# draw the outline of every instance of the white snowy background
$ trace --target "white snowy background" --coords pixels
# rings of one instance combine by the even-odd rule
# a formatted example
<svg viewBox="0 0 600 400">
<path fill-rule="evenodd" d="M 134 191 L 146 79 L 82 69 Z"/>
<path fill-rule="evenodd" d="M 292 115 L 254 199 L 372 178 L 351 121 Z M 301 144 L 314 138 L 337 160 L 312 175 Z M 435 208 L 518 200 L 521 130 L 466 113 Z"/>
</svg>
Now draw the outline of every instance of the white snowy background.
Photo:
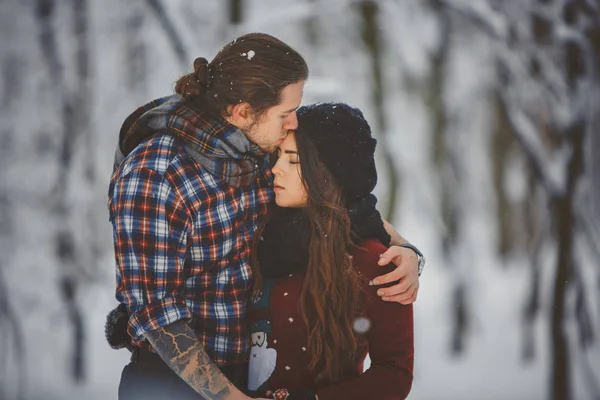
<svg viewBox="0 0 600 400">
<path fill-rule="evenodd" d="M 600 3 L 596 0 L 136 0 L 0 0 L 0 399 L 115 399 L 121 370 L 128 361 L 128 351 L 112 351 L 103 339 L 104 316 L 115 305 L 113 249 L 106 205 L 107 189 L 120 122 L 134 109 L 149 100 L 171 93 L 177 77 L 190 70 L 194 57 L 212 58 L 223 44 L 244 33 L 261 30 L 281 38 L 305 56 L 311 71 L 303 103 L 340 100 L 363 109 L 379 141 L 379 207 L 405 237 L 419 246 L 428 257 L 415 310 L 415 377 L 410 399 L 532 399 L 600 399 L 600 133 Z"/>
</svg>

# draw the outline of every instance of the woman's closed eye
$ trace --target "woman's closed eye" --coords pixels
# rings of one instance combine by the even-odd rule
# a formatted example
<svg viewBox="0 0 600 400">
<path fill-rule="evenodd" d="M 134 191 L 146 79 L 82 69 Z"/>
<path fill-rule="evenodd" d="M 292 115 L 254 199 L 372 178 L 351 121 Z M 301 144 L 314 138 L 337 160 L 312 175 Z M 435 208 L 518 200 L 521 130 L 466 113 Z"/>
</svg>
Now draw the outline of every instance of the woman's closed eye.
<svg viewBox="0 0 600 400">
<path fill-rule="evenodd" d="M 283 160 L 287 159 L 288 163 L 293 165 L 300 164 L 300 162 L 298 158 L 298 156 L 295 152 L 291 152 L 285 151 L 283 155 L 282 153 L 282 149 L 278 148 L 276 153 L 277 157 L 277 159 L 279 159 L 283 156 L 287 157 Z"/>
</svg>

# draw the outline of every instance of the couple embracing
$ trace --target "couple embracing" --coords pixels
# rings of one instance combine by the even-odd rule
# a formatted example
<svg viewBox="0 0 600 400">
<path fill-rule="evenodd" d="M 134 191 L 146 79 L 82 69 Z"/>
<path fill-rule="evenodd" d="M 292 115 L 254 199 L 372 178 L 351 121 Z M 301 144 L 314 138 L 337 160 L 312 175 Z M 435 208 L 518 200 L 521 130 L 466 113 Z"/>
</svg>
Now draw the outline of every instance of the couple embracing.
<svg viewBox="0 0 600 400">
<path fill-rule="evenodd" d="M 119 390 L 120 400 L 177 399 L 404 399 L 412 385 L 413 357 L 413 303 L 418 290 L 418 276 L 425 260 L 417 248 L 404 240 L 378 213 L 373 192 L 377 179 L 374 156 L 376 142 L 361 111 L 342 103 L 322 103 L 300 107 L 308 69 L 303 57 L 282 41 L 265 34 L 247 34 L 224 46 L 211 62 L 203 58 L 195 59 L 193 72 L 178 79 L 174 95 L 154 100 L 131 114 L 122 125 L 107 202 L 113 229 L 117 274 L 116 296 L 121 305 L 108 316 L 107 337 L 113 347 L 129 347 L 132 361 L 123 369 Z M 372 362 L 369 369 L 362 371 L 367 352 Z"/>
</svg>

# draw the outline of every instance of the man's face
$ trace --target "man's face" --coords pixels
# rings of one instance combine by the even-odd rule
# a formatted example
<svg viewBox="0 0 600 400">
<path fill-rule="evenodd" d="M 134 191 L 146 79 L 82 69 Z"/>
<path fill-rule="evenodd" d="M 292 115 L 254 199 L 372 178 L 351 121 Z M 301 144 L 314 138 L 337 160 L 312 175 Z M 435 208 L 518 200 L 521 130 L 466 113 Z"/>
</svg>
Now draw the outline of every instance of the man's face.
<svg viewBox="0 0 600 400">
<path fill-rule="evenodd" d="M 288 131 L 297 129 L 298 123 L 296 115 L 296 110 L 300 105 L 302 99 L 305 80 L 287 86 L 282 90 L 281 97 L 281 102 L 277 105 L 270 108 L 256 121 L 252 121 L 249 127 L 243 130 L 250 140 L 256 144 L 264 151 L 270 153 L 274 152 L 286 137 Z"/>
</svg>

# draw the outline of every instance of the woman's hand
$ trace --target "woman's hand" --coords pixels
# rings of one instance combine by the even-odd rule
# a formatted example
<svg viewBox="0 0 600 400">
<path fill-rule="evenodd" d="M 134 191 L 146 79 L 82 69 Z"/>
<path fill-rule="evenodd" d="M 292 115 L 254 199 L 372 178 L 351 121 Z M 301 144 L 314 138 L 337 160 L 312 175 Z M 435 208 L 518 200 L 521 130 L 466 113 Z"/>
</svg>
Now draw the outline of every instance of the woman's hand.
<svg viewBox="0 0 600 400">
<path fill-rule="evenodd" d="M 271 400 L 273 399 L 263 398 L 255 398 L 245 395 L 244 396 L 242 399 L 239 400 Z"/>
<path fill-rule="evenodd" d="M 377 293 L 384 301 L 397 302 L 403 304 L 411 304 L 416 300 L 419 288 L 418 265 L 418 259 L 416 253 L 412 250 L 408 248 L 396 246 L 391 246 L 386 252 L 381 255 L 378 264 L 382 266 L 392 263 L 398 267 L 395 270 L 387 274 L 378 277 L 372 280 L 370 284 L 376 286 L 398 281 L 400 282 L 390 287 L 378 289 Z"/>
<path fill-rule="evenodd" d="M 283 388 L 273 391 L 267 391 L 266 395 L 270 396 L 270 399 L 281 400 L 318 400 L 317 395 L 313 391 L 306 389 L 300 389 L 288 390 Z"/>
</svg>

